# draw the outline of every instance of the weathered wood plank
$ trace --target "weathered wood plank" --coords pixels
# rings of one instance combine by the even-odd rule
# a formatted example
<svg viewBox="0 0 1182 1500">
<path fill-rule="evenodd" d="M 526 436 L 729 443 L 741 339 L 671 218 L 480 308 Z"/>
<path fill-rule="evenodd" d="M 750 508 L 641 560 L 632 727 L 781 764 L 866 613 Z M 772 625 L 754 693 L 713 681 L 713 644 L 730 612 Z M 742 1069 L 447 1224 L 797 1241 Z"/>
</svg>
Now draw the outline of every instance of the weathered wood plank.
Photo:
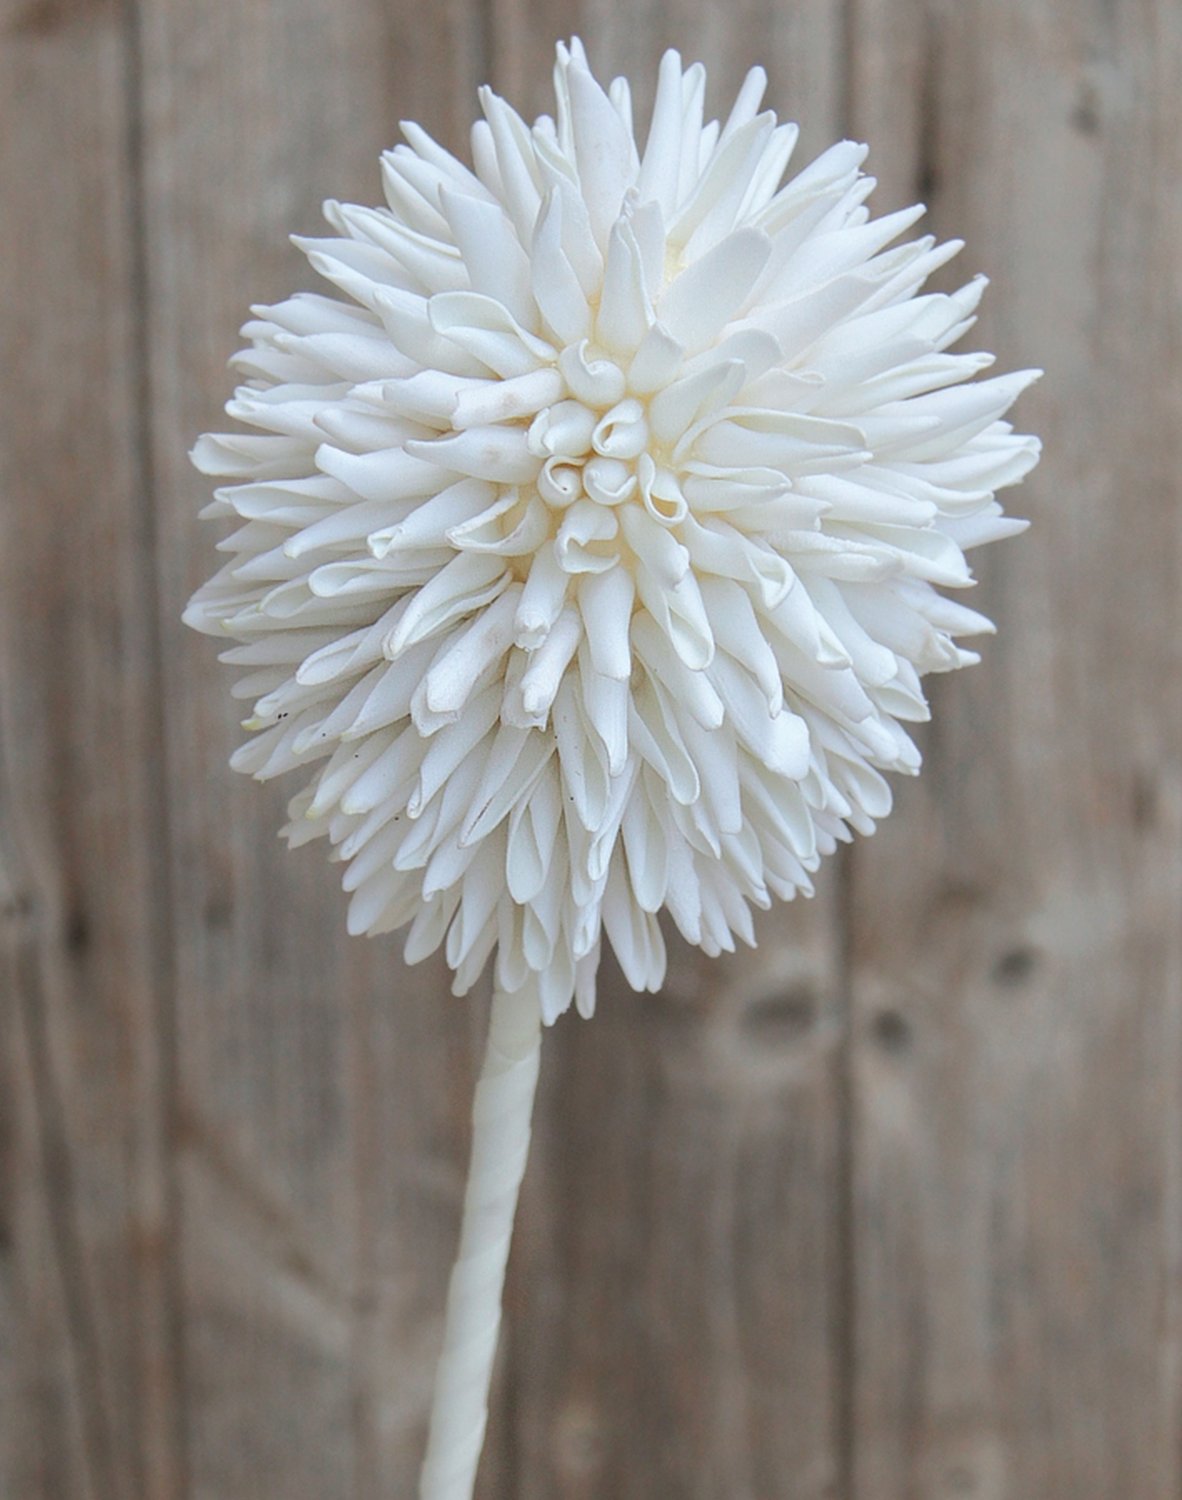
<svg viewBox="0 0 1182 1500">
<path fill-rule="evenodd" d="M 805 126 L 800 161 L 846 130 L 871 140 L 879 210 L 927 195 L 939 231 L 968 238 L 964 269 L 995 273 L 980 336 L 1009 365 L 1044 363 L 1050 376 L 1022 413 L 1049 440 L 1046 463 L 1021 503 L 1037 520 L 1032 536 L 982 561 L 982 603 L 1003 625 L 981 668 L 937 685 L 926 773 L 852 865 L 851 1044 L 837 869 L 823 873 L 821 899 L 762 921 L 760 953 L 715 965 L 676 948 L 665 996 L 635 999 L 607 972 L 599 1017 L 549 1034 L 483 1494 L 699 1500 L 1174 1497 L 1182 1467 L 1182 366 L 1182 14 L 1173 0 L 835 0 L 730 6 L 447 0 L 430 17 L 361 0 L 275 9 L 144 0 L 136 7 L 8 0 L 0 20 L 0 194 L 6 207 L 0 478 L 0 1491 L 23 1500 L 213 1500 L 267 1493 L 298 1500 L 412 1494 L 459 1208 L 483 1006 L 447 1001 L 442 965 L 405 974 L 392 944 L 347 941 L 336 875 L 317 851 L 287 857 L 273 841 L 286 789 L 245 785 L 224 768 L 238 734 L 224 670 L 176 618 L 213 558 L 184 448 L 220 415 L 227 355 L 247 306 L 312 281 L 285 233 L 317 230 L 320 197 L 377 198 L 377 153 L 409 115 L 461 150 L 483 76 L 530 112 L 546 107 L 553 36 L 581 30 L 597 66 L 649 79 L 665 44 L 707 60 L 718 105 L 752 61 L 769 66 L 773 103 Z"/>
<path fill-rule="evenodd" d="M 525 1499 L 781 1500 L 833 1495 L 842 1472 L 841 1185 L 840 1063 L 844 1022 L 838 980 L 836 870 L 823 874 L 820 897 L 763 919 L 758 953 L 715 964 L 687 951 L 672 934 L 670 978 L 661 997 L 633 996 L 612 966 L 605 966 L 598 1014 L 590 1024 L 567 1017 L 544 1039 L 541 1092 L 511 1274 L 506 1340 L 511 1419 L 518 1447 L 514 1494 Z M 634 81 L 639 120 L 647 116 L 658 57 L 668 44 L 710 65 L 712 107 L 723 109 L 748 66 L 761 61 L 771 72 L 773 106 L 803 122 L 800 162 L 838 138 L 841 79 L 840 6 L 691 8 L 673 26 L 661 7 L 554 9 L 548 26 L 515 0 L 497 0 L 491 39 L 495 85 L 528 115 L 547 109 L 553 32 L 580 30 L 598 72 L 624 71 Z"/>
<path fill-rule="evenodd" d="M 140 451 L 140 372 L 136 310 L 136 224 L 129 80 L 131 38 L 121 9 L 31 2 L 4 6 L 0 75 L 0 195 L 5 203 L 3 345 L 0 351 L 0 490 L 4 497 L 0 562 L 0 714 L 4 735 L 0 794 L 0 946 L 7 949 L 0 1015 L 5 1126 L 3 1240 L 0 1246 L 0 1388 L 0 1491 L 25 1500 L 175 1500 L 183 1486 L 174 1257 L 174 1205 L 167 1137 L 170 1033 L 155 758 L 159 709 L 150 536 Z"/>
<path fill-rule="evenodd" d="M 274 8 L 143 0 L 154 462 L 161 529 L 161 628 L 169 671 L 169 794 L 174 813 L 187 1326 L 189 1334 L 191 1464 L 195 1497 L 276 1493 L 289 1500 L 412 1494 L 461 1199 L 474 1054 L 483 1016 L 450 996 L 442 964 L 404 971 L 395 939 L 368 944 L 346 938 L 339 875 L 319 848 L 288 857 L 274 837 L 293 786 L 260 788 L 232 775 L 225 763 L 241 732 L 210 643 L 183 633 L 177 618 L 190 591 L 214 567 L 213 534 L 195 520 L 208 486 L 189 469 L 184 452 L 200 431 L 224 424 L 219 407 L 230 391 L 225 362 L 250 302 L 274 300 L 315 280 L 286 235 L 319 232 L 323 197 L 380 202 L 379 149 L 394 143 L 399 117 L 417 118 L 453 145 L 462 145 L 478 82 L 480 33 L 473 6 L 455 0 L 423 16 L 355 1 Z"/>
<path fill-rule="evenodd" d="M 1182 19 L 1176 5 L 1148 3 L 969 3 L 899 6 L 856 0 L 852 79 L 854 131 L 872 138 L 890 206 L 926 193 L 939 231 L 968 239 L 965 270 L 996 274 L 980 337 L 1010 367 L 1042 363 L 1049 373 L 1019 417 L 1046 437 L 1047 458 L 1019 505 L 1036 520 L 1031 536 L 981 561 L 981 605 L 1002 623 L 981 667 L 935 686 L 926 776 L 900 794 L 898 814 L 855 858 L 856 1495 L 871 1500 L 961 1494 L 1075 1500 L 1176 1495 L 1179 1469 L 1178 1276 L 1182 957 L 1179 604 L 1182 396 L 1178 309 Z"/>
</svg>

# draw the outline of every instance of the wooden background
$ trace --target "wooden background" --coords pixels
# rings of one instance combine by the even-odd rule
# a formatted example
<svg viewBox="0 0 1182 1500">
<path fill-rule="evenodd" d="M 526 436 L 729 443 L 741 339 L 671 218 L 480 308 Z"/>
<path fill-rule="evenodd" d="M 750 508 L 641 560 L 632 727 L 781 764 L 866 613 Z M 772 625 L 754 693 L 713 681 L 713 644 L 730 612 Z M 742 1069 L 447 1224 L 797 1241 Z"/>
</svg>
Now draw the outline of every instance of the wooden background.
<svg viewBox="0 0 1182 1500">
<path fill-rule="evenodd" d="M 609 973 L 595 1022 L 563 1021 L 548 1038 L 482 1495 L 492 1500 L 1176 1500 L 1182 1490 L 1182 100 L 1180 0 L 340 0 L 0 0 L 0 435 L 0 1072 L 0 1495 L 7 1500 L 399 1500 L 412 1495 L 457 1218 L 485 1006 L 442 1000 L 440 966 L 404 973 L 392 942 L 346 940 L 337 877 L 318 849 L 287 857 L 275 838 L 286 788 L 262 790 L 227 771 L 237 717 L 211 646 L 178 626 L 180 607 L 214 560 L 186 450 L 229 393 L 225 361 L 247 307 L 309 281 L 287 231 L 314 232 L 323 196 L 375 201 L 378 153 L 407 115 L 459 147 L 485 78 L 530 112 L 545 104 L 553 39 L 580 31 L 599 70 L 630 70 L 643 98 L 665 44 L 708 62 L 716 109 L 755 60 L 770 68 L 772 105 L 803 122 L 802 161 L 844 132 L 871 140 L 880 210 L 926 197 L 937 231 L 968 238 L 962 269 L 993 274 L 980 336 L 1008 368 L 1041 363 L 1048 376 L 1020 408 L 1048 455 L 1019 500 L 1035 529 L 983 559 L 982 603 L 1002 624 L 982 666 L 936 684 L 926 769 L 880 834 L 825 870 L 816 902 L 770 914 L 756 956 L 713 965 L 678 947 L 663 996 L 638 1000 Z"/>
</svg>

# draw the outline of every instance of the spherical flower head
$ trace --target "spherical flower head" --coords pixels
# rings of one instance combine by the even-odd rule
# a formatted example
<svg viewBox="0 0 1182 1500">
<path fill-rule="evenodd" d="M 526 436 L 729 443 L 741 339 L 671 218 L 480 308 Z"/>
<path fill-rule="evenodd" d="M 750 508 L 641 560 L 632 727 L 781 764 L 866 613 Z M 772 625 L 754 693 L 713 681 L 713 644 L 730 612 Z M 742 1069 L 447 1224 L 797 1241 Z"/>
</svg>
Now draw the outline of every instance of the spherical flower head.
<svg viewBox="0 0 1182 1500">
<path fill-rule="evenodd" d="M 948 296 L 921 289 L 961 245 L 901 239 L 923 210 L 870 218 L 863 147 L 844 141 L 784 182 L 798 130 L 759 110 L 765 76 L 750 73 L 725 123 L 703 121 L 704 71 L 665 54 L 644 149 L 635 142 L 627 83 L 599 86 L 578 43 L 557 50 L 555 115 L 529 124 L 486 89 L 469 169 L 413 125 L 382 164 L 387 208 L 326 205 L 334 237 L 296 241 L 341 297 L 304 294 L 254 312 L 229 414 L 253 432 L 202 437 L 193 461 L 223 483 L 207 513 L 242 522 L 221 546 L 231 558 L 188 606 L 190 625 L 240 642 L 222 658 L 249 670 L 237 692 L 256 703 L 234 765 L 262 779 L 307 766 L 312 778 L 291 804 L 290 842 L 326 835 L 345 866 L 351 932 L 408 929 L 408 961 L 444 947 L 462 994 L 493 955 L 502 989 L 533 985 L 547 1020 L 571 1004 L 590 1014 L 603 932 L 635 989 L 658 989 L 666 966 L 658 912 L 711 955 L 753 938 L 751 910 L 811 889 L 810 875 L 851 829 L 868 834 L 891 805 L 883 771 L 915 773 L 921 760 L 903 725 L 929 716 L 919 679 L 978 659 L 956 641 L 993 627 L 941 591 L 971 585 L 965 551 L 1021 530 L 993 497 L 1034 467 L 1039 445 L 1000 420 L 1034 372 L 976 381 L 992 357 L 947 351 L 971 327 L 983 280 Z"/>
</svg>

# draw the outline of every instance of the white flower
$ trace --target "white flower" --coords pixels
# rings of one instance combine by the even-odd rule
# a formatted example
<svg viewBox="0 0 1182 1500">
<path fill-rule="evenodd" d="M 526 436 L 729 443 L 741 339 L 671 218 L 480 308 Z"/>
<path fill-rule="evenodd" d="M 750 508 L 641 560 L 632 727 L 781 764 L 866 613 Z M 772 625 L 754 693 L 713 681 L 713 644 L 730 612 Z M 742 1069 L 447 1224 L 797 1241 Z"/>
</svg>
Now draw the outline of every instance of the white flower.
<svg viewBox="0 0 1182 1500">
<path fill-rule="evenodd" d="M 936 590 L 971 584 L 964 551 L 1020 530 L 993 498 L 1034 466 L 1039 444 L 999 420 L 1033 373 L 974 381 L 992 357 L 946 352 L 972 324 L 982 279 L 951 295 L 920 293 L 925 280 L 961 247 L 927 238 L 896 244 L 923 210 L 870 219 L 863 146 L 841 142 L 781 186 L 798 131 L 759 109 L 765 75 L 752 71 L 724 125 L 703 122 L 704 69 L 664 56 L 646 146 L 635 145 L 627 83 L 599 87 L 578 43 L 558 48 L 556 117 L 529 124 L 486 89 L 469 170 L 413 125 L 382 164 L 388 208 L 326 205 L 335 237 L 297 242 L 348 301 L 308 294 L 256 311 L 229 414 L 257 432 L 201 438 L 193 461 L 224 484 L 207 514 L 240 517 L 225 566 L 192 600 L 187 622 L 241 642 L 223 658 L 249 670 L 236 691 L 256 704 L 234 766 L 263 779 L 306 765 L 313 778 L 291 804 L 293 844 L 326 834 L 343 862 L 354 933 L 410 927 L 405 953 L 414 962 L 443 944 L 463 993 L 496 949 L 497 983 L 511 993 L 534 977 L 547 1020 L 571 1002 L 590 1013 L 602 930 L 634 988 L 656 990 L 666 968 L 658 911 L 710 954 L 753 939 L 750 909 L 811 889 L 809 874 L 851 829 L 868 834 L 891 805 L 882 771 L 916 772 L 920 757 L 902 725 L 928 716 L 919 678 L 978 659 L 955 642 L 992 626 Z"/>
</svg>

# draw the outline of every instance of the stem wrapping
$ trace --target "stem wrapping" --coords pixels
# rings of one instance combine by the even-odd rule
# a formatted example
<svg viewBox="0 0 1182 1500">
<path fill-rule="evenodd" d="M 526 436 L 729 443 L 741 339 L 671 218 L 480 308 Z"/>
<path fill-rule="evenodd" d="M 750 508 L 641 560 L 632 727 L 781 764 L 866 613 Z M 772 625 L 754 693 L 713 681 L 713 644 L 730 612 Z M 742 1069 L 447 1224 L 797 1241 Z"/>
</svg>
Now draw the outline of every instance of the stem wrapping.
<svg viewBox="0 0 1182 1500">
<path fill-rule="evenodd" d="M 514 993 L 494 992 L 485 1057 L 474 1100 L 472 1153 L 464 1202 L 459 1249 L 450 1282 L 445 1316 L 443 1348 L 437 1372 L 426 1455 L 420 1481 L 420 1500 L 471 1500 L 487 1422 L 488 1396 L 501 1319 L 502 1294 L 517 1200 L 529 1150 L 531 1117 L 540 1061 L 541 1022 L 539 1000 L 532 984 Z"/>
</svg>

